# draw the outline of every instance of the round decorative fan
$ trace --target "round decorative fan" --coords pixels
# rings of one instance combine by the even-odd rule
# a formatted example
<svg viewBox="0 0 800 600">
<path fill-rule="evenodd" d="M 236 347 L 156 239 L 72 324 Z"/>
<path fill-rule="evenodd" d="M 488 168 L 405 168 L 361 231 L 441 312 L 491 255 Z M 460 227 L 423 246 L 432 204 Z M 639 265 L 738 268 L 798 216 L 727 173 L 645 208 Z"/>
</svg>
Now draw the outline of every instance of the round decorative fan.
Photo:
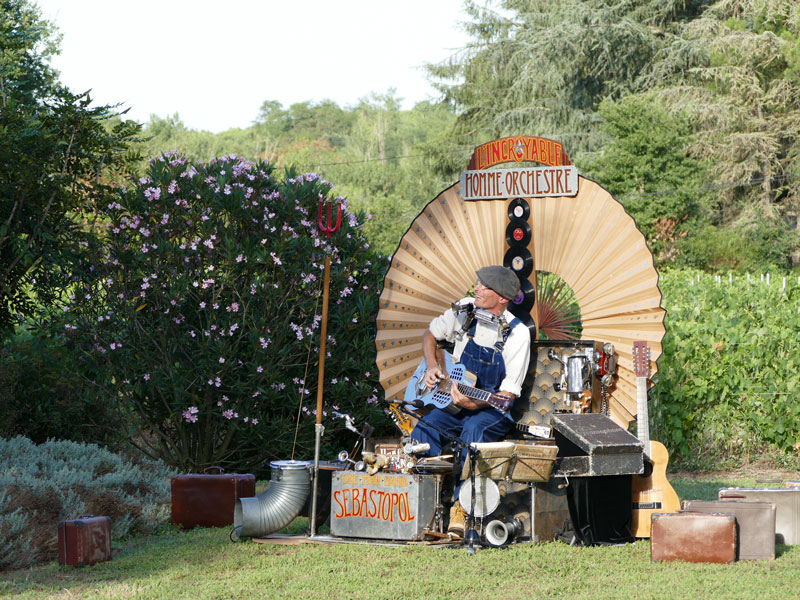
<svg viewBox="0 0 800 600">
<path fill-rule="evenodd" d="M 582 328 L 580 312 L 574 293 L 564 280 L 555 274 L 539 270 L 536 274 L 537 280 L 537 307 L 538 330 L 547 340 L 572 340 L 579 339 Z"/>
<path fill-rule="evenodd" d="M 568 339 L 579 335 L 579 339 L 614 343 L 618 357 L 618 376 L 608 395 L 609 416 L 625 428 L 636 415 L 636 381 L 632 359 L 633 341 L 647 341 L 650 351 L 650 374 L 655 374 L 665 329 L 658 275 L 643 235 L 621 204 L 599 185 L 581 176 L 576 197 L 529 198 L 532 233 L 528 248 L 535 261 L 531 279 L 537 276 L 537 301 L 531 312 L 548 339 Z M 452 185 L 433 200 L 417 216 L 402 239 L 385 278 L 377 321 L 377 363 L 387 400 L 400 400 L 410 377 L 422 359 L 421 337 L 432 319 L 446 310 L 454 300 L 461 299 L 474 283 L 476 270 L 485 265 L 501 264 L 509 247 L 506 238 L 509 200 L 464 201 L 458 193 L 459 184 Z"/>
</svg>

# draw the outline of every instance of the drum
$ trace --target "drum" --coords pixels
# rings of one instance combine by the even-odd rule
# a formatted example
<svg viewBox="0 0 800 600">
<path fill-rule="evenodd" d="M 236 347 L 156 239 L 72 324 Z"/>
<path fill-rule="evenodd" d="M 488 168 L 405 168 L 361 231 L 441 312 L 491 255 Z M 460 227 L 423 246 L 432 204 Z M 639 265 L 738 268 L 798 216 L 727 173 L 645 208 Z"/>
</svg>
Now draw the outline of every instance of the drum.
<svg viewBox="0 0 800 600">
<path fill-rule="evenodd" d="M 500 503 L 500 494 L 498 486 L 495 482 L 486 477 L 480 476 L 475 477 L 475 497 L 474 516 L 478 518 L 486 517 L 494 512 L 498 507 Z M 459 502 L 462 508 L 469 514 L 472 500 L 472 486 L 470 480 L 466 480 L 462 485 L 459 495 Z"/>
</svg>

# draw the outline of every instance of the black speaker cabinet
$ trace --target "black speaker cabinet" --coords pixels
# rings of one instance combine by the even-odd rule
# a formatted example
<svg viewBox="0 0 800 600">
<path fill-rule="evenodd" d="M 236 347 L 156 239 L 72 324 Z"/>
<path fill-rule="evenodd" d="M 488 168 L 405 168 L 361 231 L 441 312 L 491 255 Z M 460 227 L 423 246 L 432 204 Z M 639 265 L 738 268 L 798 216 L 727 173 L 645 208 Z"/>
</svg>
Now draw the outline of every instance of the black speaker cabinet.
<svg viewBox="0 0 800 600">
<path fill-rule="evenodd" d="M 570 516 L 576 536 L 581 543 L 588 546 L 627 543 L 636 541 L 631 532 L 632 518 L 632 475 L 617 475 L 597 477 L 579 477 L 569 478 L 567 498 Z"/>
<path fill-rule="evenodd" d="M 517 423 L 525 425 L 549 425 L 553 412 L 569 410 L 565 403 L 565 394 L 563 390 L 556 390 L 556 384 L 561 383 L 564 369 L 561 363 L 549 356 L 551 349 L 564 360 L 568 356 L 577 352 L 585 353 L 600 352 L 603 343 L 590 340 L 557 341 L 537 340 L 531 343 L 531 357 L 527 376 L 524 382 L 520 399 L 516 402 L 512 413 Z M 592 412 L 600 412 L 600 386 L 598 378 L 591 374 L 590 379 L 590 388 L 592 392 Z"/>
</svg>

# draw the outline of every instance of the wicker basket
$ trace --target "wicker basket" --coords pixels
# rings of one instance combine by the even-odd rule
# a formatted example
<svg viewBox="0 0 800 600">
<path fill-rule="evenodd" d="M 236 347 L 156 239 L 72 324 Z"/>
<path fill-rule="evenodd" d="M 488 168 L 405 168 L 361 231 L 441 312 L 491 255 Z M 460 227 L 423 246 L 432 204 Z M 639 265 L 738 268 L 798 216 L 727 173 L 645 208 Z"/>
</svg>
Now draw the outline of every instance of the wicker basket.
<svg viewBox="0 0 800 600">
<path fill-rule="evenodd" d="M 523 482 L 544 482 L 549 480 L 554 464 L 558 449 L 556 445 L 536 443 L 538 444 L 518 444 L 514 446 L 512 459 L 509 468 L 509 476 L 512 481 Z"/>
</svg>

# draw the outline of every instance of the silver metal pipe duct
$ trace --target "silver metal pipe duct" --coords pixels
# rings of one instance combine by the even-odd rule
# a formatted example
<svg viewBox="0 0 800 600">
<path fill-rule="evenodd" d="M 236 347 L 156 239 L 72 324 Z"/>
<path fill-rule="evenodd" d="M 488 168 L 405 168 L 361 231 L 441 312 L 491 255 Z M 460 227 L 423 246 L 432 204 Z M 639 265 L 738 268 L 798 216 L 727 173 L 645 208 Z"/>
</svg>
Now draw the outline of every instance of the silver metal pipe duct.
<svg viewBox="0 0 800 600">
<path fill-rule="evenodd" d="M 270 463 L 271 475 L 269 489 L 257 496 L 237 499 L 234 511 L 234 535 L 238 537 L 262 537 L 275 532 L 285 527 L 298 516 L 307 500 L 311 484 L 311 461 L 274 461 Z"/>
</svg>

